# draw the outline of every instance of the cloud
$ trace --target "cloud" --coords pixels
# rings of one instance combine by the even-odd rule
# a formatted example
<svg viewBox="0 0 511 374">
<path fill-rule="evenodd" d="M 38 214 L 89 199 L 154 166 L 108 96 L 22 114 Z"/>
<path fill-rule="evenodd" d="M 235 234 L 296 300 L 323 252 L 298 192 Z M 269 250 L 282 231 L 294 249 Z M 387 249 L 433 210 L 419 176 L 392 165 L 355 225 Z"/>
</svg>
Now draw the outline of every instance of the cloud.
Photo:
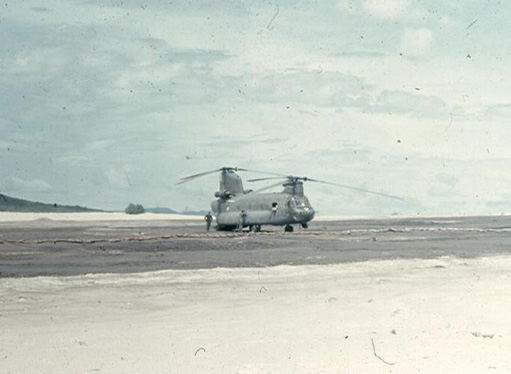
<svg viewBox="0 0 511 374">
<path fill-rule="evenodd" d="M 11 176 L 7 177 L 0 183 L 0 187 L 5 191 L 9 193 L 26 192 L 32 192 L 45 193 L 50 192 L 54 189 L 48 183 L 40 179 L 26 180 L 16 177 Z"/>
<path fill-rule="evenodd" d="M 247 76 L 240 79 L 239 83 L 242 88 L 241 93 L 244 99 L 258 103 L 281 104 L 284 108 L 298 106 L 305 108 L 311 107 L 332 108 L 353 107 L 358 97 L 365 96 L 367 91 L 371 91 L 375 89 L 360 76 L 333 71 L 312 70 L 306 67 L 295 67 L 282 73 L 267 71 L 257 77 Z"/>
<path fill-rule="evenodd" d="M 451 111 L 450 107 L 441 97 L 424 95 L 397 90 L 379 90 L 377 86 L 369 82 L 361 76 L 331 71 L 312 71 L 306 68 L 296 67 L 284 73 L 274 73 L 266 72 L 257 78 L 251 77 L 238 77 L 235 84 L 239 85 L 241 98 L 247 102 L 272 104 L 273 106 L 280 105 L 287 109 L 297 109 L 315 116 L 308 108 L 334 109 L 339 113 L 350 111 L 365 113 L 386 113 L 399 114 L 421 118 L 442 118 L 448 116 Z"/>
<path fill-rule="evenodd" d="M 368 13 L 380 18 L 388 18 L 392 19 L 399 18 L 403 17 L 409 10 L 409 1 L 405 0 L 366 0 L 362 2 L 362 6 L 364 10 Z"/>
<path fill-rule="evenodd" d="M 43 13 L 45 13 L 51 11 L 49 8 L 43 7 L 33 7 L 30 9 L 36 12 Z"/>
<path fill-rule="evenodd" d="M 460 179 L 449 174 L 444 172 L 445 173 L 438 173 L 436 176 L 436 180 L 442 184 L 448 187 L 454 188 L 458 183 Z"/>
<path fill-rule="evenodd" d="M 511 118 L 511 104 L 492 104 L 494 105 L 490 105 L 486 108 L 484 117 L 491 118 L 503 118 L 507 119 Z"/>
<path fill-rule="evenodd" d="M 77 23 L 68 22 L 63 23 L 52 15 L 43 22 L 38 19 L 29 19 L 23 22 L 8 18 L 2 21 L 7 32 L 0 36 L 0 57 L 2 72 L 0 76 L 0 111 L 6 120 L 15 123 L 51 123 L 67 132 L 70 126 L 93 128 L 101 122 L 117 122 L 121 118 L 139 116 L 177 105 L 201 103 L 218 99 L 229 83 L 229 77 L 223 77 L 215 72 L 216 64 L 232 57 L 228 52 L 217 49 L 185 48 L 176 47 L 163 37 L 159 38 L 140 31 L 136 26 L 130 27 L 128 18 L 111 21 L 116 27 L 100 21 L 94 12 L 85 9 L 84 19 Z M 108 13 L 115 11 L 111 10 L 102 10 Z"/>
<path fill-rule="evenodd" d="M 503 214 L 505 213 L 509 214 L 511 210 L 511 198 L 502 196 L 502 199 L 491 200 L 486 202 L 485 205 L 492 211 L 496 213 L 499 211 Z"/>
<path fill-rule="evenodd" d="M 125 171 L 116 169 L 110 169 L 104 173 L 107 179 L 109 185 L 114 186 L 112 187 L 122 188 L 124 189 L 129 187 L 130 186 L 130 182 L 128 177 Z"/>
<path fill-rule="evenodd" d="M 83 167 L 84 165 L 85 164 L 90 162 L 90 158 L 80 155 L 74 154 L 71 154 L 67 155 L 62 155 L 57 157 L 54 161 L 59 164 L 70 165 L 74 167 Z"/>
<path fill-rule="evenodd" d="M 333 57 L 346 58 L 352 58 L 354 59 L 358 58 L 363 59 L 377 59 L 382 58 L 387 56 L 387 54 L 382 52 L 374 51 L 366 51 L 360 50 L 358 51 L 354 50 L 356 51 L 351 51 L 341 52 L 334 54 Z"/>
<path fill-rule="evenodd" d="M 429 53 L 432 47 L 434 40 L 433 32 L 431 30 L 424 28 L 412 29 L 408 29 L 404 30 L 400 43 L 400 47 L 403 54 L 407 57 L 415 58 L 423 56 Z"/>
<path fill-rule="evenodd" d="M 416 4 L 418 3 L 407 0 L 341 0 L 338 5 L 342 11 L 350 13 L 360 12 L 364 12 L 367 16 L 385 20 L 392 21 L 407 19 L 419 19 L 424 13 L 423 9 Z"/>
<path fill-rule="evenodd" d="M 449 114 L 449 106 L 440 98 L 433 96 L 427 96 L 409 93 L 401 91 L 382 91 L 378 96 L 375 103 L 370 105 L 367 109 L 368 113 L 374 112 L 398 114 L 406 114 L 413 115 L 418 117 L 431 118 L 447 117 Z"/>
<path fill-rule="evenodd" d="M 349 163 L 358 162 L 366 162 L 371 155 L 371 151 L 363 145 L 359 143 L 340 143 L 334 148 L 321 146 L 323 147 L 309 151 L 304 154 L 307 158 L 309 158 L 328 161 L 328 163 L 345 162 Z"/>
<path fill-rule="evenodd" d="M 213 142 L 208 142 L 203 144 L 203 146 L 212 147 L 228 148 L 232 147 L 240 149 L 247 146 L 257 146 L 263 144 L 278 144 L 283 143 L 287 140 L 284 138 L 274 138 L 256 139 L 252 139 L 234 140 L 217 140 Z"/>
</svg>

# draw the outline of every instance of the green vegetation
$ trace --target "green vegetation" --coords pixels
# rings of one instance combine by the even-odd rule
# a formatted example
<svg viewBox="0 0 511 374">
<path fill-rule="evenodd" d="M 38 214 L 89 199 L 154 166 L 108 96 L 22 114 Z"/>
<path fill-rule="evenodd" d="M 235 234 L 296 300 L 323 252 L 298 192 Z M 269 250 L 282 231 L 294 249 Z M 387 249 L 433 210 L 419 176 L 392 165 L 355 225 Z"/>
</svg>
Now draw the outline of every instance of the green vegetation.
<svg viewBox="0 0 511 374">
<path fill-rule="evenodd" d="M 143 206 L 139 204 L 133 204 L 131 202 L 125 210 L 125 213 L 128 214 L 141 214 L 145 212 L 145 210 Z"/>
</svg>

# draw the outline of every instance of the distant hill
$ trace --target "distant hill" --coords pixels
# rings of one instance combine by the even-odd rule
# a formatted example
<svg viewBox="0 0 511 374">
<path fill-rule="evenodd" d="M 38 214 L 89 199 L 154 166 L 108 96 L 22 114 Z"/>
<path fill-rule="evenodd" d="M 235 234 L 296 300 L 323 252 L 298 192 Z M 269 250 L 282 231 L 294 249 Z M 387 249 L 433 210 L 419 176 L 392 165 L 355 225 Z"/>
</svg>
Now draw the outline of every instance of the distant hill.
<svg viewBox="0 0 511 374">
<path fill-rule="evenodd" d="M 189 215 L 204 215 L 208 213 L 208 211 L 204 210 L 201 210 L 197 211 L 185 211 L 180 214 Z"/>
<path fill-rule="evenodd" d="M 78 206 L 72 206 L 53 204 L 48 204 L 20 199 L 15 198 L 0 194 L 0 212 L 28 212 L 35 213 L 60 212 L 64 213 L 79 212 L 86 212 L 101 211 Z"/>
<path fill-rule="evenodd" d="M 194 215 L 204 215 L 209 212 L 207 211 L 202 211 L 204 210 L 196 211 L 187 211 L 179 212 L 174 210 L 170 208 L 159 207 L 155 207 L 153 208 L 146 208 L 145 211 L 150 213 L 163 214 L 173 214 Z"/>
<path fill-rule="evenodd" d="M 0 193 L 0 212 L 19 212 L 42 213 L 60 212 L 64 213 L 81 212 L 98 212 L 103 211 L 98 209 L 91 209 L 84 207 L 42 203 L 40 202 L 36 202 L 15 198 Z M 169 208 L 159 207 L 145 209 L 146 212 L 161 214 L 172 214 L 195 215 L 204 215 L 209 211 L 189 211 L 179 212 Z"/>
<path fill-rule="evenodd" d="M 169 208 L 159 207 L 156 207 L 152 208 L 147 208 L 146 207 L 145 212 L 159 214 L 180 214 L 180 213 L 174 210 Z"/>
</svg>

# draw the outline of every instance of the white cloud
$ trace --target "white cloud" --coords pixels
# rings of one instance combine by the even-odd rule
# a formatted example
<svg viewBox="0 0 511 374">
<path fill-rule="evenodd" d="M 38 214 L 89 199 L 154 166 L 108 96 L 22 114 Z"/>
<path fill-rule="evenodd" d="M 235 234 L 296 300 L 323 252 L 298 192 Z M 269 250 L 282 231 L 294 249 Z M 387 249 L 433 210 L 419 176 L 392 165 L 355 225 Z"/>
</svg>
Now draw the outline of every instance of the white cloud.
<svg viewBox="0 0 511 374">
<path fill-rule="evenodd" d="M 511 104 L 495 104 L 487 107 L 485 111 L 485 116 L 492 118 L 502 118 L 507 119 L 511 118 Z"/>
<path fill-rule="evenodd" d="M 398 91 L 383 91 L 378 96 L 375 104 L 368 107 L 367 112 L 379 112 L 409 114 L 413 115 L 414 117 L 439 118 L 447 118 L 449 114 L 449 106 L 441 99 L 434 96 L 427 96 Z"/>
<path fill-rule="evenodd" d="M 9 176 L 3 180 L 0 184 L 1 189 L 8 193 L 27 192 L 49 192 L 53 190 L 53 189 L 48 183 L 43 180 L 37 179 L 29 180 L 25 180 L 17 177 Z"/>
<path fill-rule="evenodd" d="M 420 57 L 426 55 L 430 50 L 432 46 L 434 41 L 434 37 L 432 31 L 423 27 L 418 29 L 406 29 L 403 34 L 401 40 L 400 46 L 403 54 L 407 57 Z"/>
<path fill-rule="evenodd" d="M 121 188 L 127 188 L 130 186 L 130 182 L 128 177 L 126 173 L 122 170 L 114 169 L 109 169 L 109 170 L 105 172 L 105 175 L 109 184 L 110 185 L 114 187 Z"/>
<path fill-rule="evenodd" d="M 82 166 L 91 160 L 87 157 L 79 155 L 71 154 L 69 155 L 62 155 L 58 157 L 54 160 L 56 163 L 69 165 L 76 166 Z"/>
<path fill-rule="evenodd" d="M 378 17 L 383 18 L 400 18 L 404 15 L 409 11 L 409 2 L 406 0 L 365 0 L 362 5 L 365 11 Z"/>
<path fill-rule="evenodd" d="M 342 11 L 350 13 L 361 12 L 365 13 L 367 16 L 390 21 L 402 20 L 406 19 L 409 20 L 418 19 L 424 15 L 423 9 L 415 3 L 413 3 L 409 0 L 341 0 L 338 5 Z"/>
</svg>

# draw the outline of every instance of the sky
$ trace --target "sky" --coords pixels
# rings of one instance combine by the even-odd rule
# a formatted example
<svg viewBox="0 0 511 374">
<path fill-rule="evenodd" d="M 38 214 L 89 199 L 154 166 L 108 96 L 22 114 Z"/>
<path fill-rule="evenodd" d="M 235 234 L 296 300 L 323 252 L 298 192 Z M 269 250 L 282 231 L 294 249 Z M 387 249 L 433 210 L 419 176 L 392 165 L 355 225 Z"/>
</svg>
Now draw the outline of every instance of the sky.
<svg viewBox="0 0 511 374">
<path fill-rule="evenodd" d="M 122 210 L 130 203 L 140 203 L 146 207 L 163 206 L 180 210 L 208 208 L 219 185 L 216 174 L 178 186 L 179 178 L 226 165 L 309 177 L 400 196 L 403 201 L 307 182 L 304 191 L 319 214 L 349 216 L 511 214 L 511 128 L 511 39 L 509 32 L 511 2 L 468 0 L 459 1 L 423 0 L 252 1 L 50 0 L 45 1 L 5 0 L 0 5 L 0 194 L 51 203 L 79 205 L 103 209 Z M 245 188 L 263 188 L 263 182 L 245 183 Z M 244 173 L 244 180 L 262 175 Z"/>
</svg>

